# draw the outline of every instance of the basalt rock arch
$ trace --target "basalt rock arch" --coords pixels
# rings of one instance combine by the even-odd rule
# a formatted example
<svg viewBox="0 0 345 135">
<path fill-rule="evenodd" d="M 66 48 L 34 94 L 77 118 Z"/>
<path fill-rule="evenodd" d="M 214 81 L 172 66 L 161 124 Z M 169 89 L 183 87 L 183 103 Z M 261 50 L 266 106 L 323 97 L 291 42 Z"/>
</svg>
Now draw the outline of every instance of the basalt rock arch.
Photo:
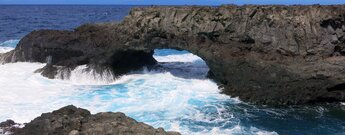
<svg viewBox="0 0 345 135">
<path fill-rule="evenodd" d="M 105 70 L 111 70 L 117 76 L 136 68 L 157 63 L 152 56 L 154 49 L 169 48 L 187 50 L 199 56 L 206 62 L 210 69 L 210 77 L 216 81 L 226 94 L 233 96 L 238 96 L 243 100 L 261 104 L 300 104 L 316 102 L 345 101 L 345 90 L 343 86 L 345 79 L 345 5 L 329 6 L 314 5 L 310 6 L 257 6 L 253 5 L 241 6 L 227 5 L 218 7 L 145 7 L 133 8 L 128 16 L 121 23 L 88 24 L 80 26 L 73 31 L 41 30 L 32 32 L 22 39 L 16 49 L 0 56 L 4 63 L 21 61 L 40 62 L 48 62 L 47 66 L 39 71 L 47 77 L 53 78 L 60 69 L 70 70 L 79 65 L 86 65 L 101 72 Z"/>
</svg>

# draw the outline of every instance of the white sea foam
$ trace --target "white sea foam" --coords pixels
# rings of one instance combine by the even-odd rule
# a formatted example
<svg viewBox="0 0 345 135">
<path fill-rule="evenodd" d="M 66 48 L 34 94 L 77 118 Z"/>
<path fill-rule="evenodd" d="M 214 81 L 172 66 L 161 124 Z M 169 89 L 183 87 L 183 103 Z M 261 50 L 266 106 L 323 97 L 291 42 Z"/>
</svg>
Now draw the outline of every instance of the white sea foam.
<svg viewBox="0 0 345 135">
<path fill-rule="evenodd" d="M 116 80 L 107 80 L 113 78 L 112 74 L 105 72 L 101 75 L 96 74 L 85 66 L 80 66 L 70 72 L 70 77 L 68 80 L 54 79 L 48 79 L 34 72 L 34 71 L 46 65 L 41 63 L 14 63 L 8 64 L 0 65 L 0 122 L 8 119 L 12 119 L 17 122 L 22 123 L 28 122 L 42 113 L 51 111 L 67 105 L 71 104 L 88 109 L 93 113 L 108 111 L 119 111 L 123 112 L 139 121 L 147 123 L 156 127 L 162 127 L 168 130 L 178 131 L 185 135 L 194 134 L 209 134 L 213 135 L 230 134 L 270 134 L 274 135 L 275 132 L 269 132 L 253 128 L 244 127 L 238 124 L 238 118 L 234 117 L 233 112 L 228 112 L 225 104 L 239 104 L 239 100 L 225 95 L 219 94 L 220 91 L 215 83 L 207 79 L 187 79 L 178 77 L 171 73 L 167 72 L 163 72 L 145 71 L 122 76 Z M 189 62 L 197 60 L 193 55 L 187 55 L 183 54 L 182 58 L 190 60 L 183 60 Z M 160 57 L 162 61 L 174 61 L 169 54 L 166 58 Z M 60 76 L 66 76 L 64 71 L 60 71 Z M 180 58 L 178 55 L 173 57 Z"/>
<path fill-rule="evenodd" d="M 64 105 L 57 105 L 53 102 L 58 96 L 69 95 L 70 89 L 73 89 L 73 87 L 62 82 L 57 80 L 50 80 L 44 77 L 39 74 L 35 74 L 34 71 L 44 66 L 44 64 L 36 63 L 15 63 L 9 64 L 0 65 L 0 121 L 3 121 L 7 119 L 12 119 L 19 123 L 28 122 L 39 115 L 40 113 L 50 111 L 62 106 Z"/>
<path fill-rule="evenodd" d="M 5 53 L 10 51 L 14 49 L 15 48 L 9 47 L 0 47 L 0 53 Z"/>
<path fill-rule="evenodd" d="M 18 44 L 19 40 L 10 40 L 0 43 L 0 53 L 5 53 L 10 51 L 14 49 L 17 44 Z"/>
<path fill-rule="evenodd" d="M 85 65 L 82 65 L 71 71 L 69 71 L 65 69 L 59 70 L 57 76 L 56 74 L 56 78 L 63 80 L 67 80 L 71 83 L 79 85 L 85 84 L 84 85 L 92 84 L 103 85 L 109 84 L 115 81 L 114 78 L 115 78 L 113 74 L 110 70 L 106 70 L 101 73 L 96 72 L 96 71 L 91 68 L 89 68 Z M 193 54 L 189 53 L 185 54 L 160 56 L 154 55 L 154 58 L 159 62 L 163 62 L 165 63 L 160 66 L 178 69 L 190 69 L 187 71 L 182 73 L 188 76 L 192 76 L 192 74 L 200 74 L 204 73 L 205 74 L 201 77 L 205 77 L 208 70 L 207 66 L 206 65 L 201 58 Z M 138 72 L 145 73 L 158 73 L 163 71 L 148 71 L 145 67 L 143 70 Z M 177 64 L 173 62 L 184 62 L 184 64 Z M 180 72 L 182 70 L 180 70 L 176 72 Z M 170 63 L 172 64 L 168 63 L 167 62 L 172 62 Z"/>
<path fill-rule="evenodd" d="M 236 104 L 240 102 L 235 99 L 232 99 L 225 95 L 219 94 L 219 90 L 216 84 L 210 80 L 184 79 L 176 77 L 169 73 L 148 73 L 146 74 L 136 74 L 126 75 L 120 78 L 109 86 L 95 87 L 92 92 L 86 94 L 82 91 L 74 96 L 68 97 L 68 101 L 73 104 L 89 109 L 94 113 L 106 110 L 117 111 L 123 112 L 137 120 L 145 122 L 156 127 L 163 127 L 168 130 L 174 130 L 186 134 L 228 134 L 234 133 L 234 130 L 226 130 L 214 127 L 205 131 L 201 123 L 218 124 L 221 126 L 226 126 L 227 122 L 234 118 L 231 112 L 227 112 L 221 103 L 228 102 Z M 186 125 L 182 123 L 192 121 L 201 124 L 191 125 Z M 190 131 L 191 126 L 199 126 L 199 131 Z"/>
<path fill-rule="evenodd" d="M 191 53 L 188 53 L 186 54 L 171 55 L 161 56 L 154 55 L 154 57 L 157 61 L 162 62 L 189 62 L 202 61 L 202 59 L 196 55 L 195 55 Z"/>
<path fill-rule="evenodd" d="M 87 85 L 76 84 L 76 82 L 59 80 L 58 79 L 52 80 L 45 78 L 38 74 L 32 73 L 37 69 L 41 68 L 45 64 L 35 63 L 16 63 L 10 64 L 0 65 L 0 122 L 10 118 L 20 123 L 28 122 L 42 113 L 51 111 L 69 104 L 73 104 L 88 109 L 93 113 L 108 111 L 119 111 L 123 112 L 139 121 L 145 122 L 156 127 L 163 127 L 168 130 L 178 131 L 184 134 L 233 134 L 246 132 L 250 134 L 263 134 L 267 131 L 259 131 L 253 132 L 240 126 L 230 127 L 225 129 L 220 127 L 225 126 L 235 119 L 232 112 L 226 112 L 225 106 L 221 103 L 227 103 L 236 104 L 240 102 L 236 99 L 220 94 L 216 84 L 210 80 L 186 79 L 176 77 L 169 73 L 154 73 L 125 75 L 112 83 L 107 85 L 94 85 L 92 81 Z M 206 123 L 219 126 L 205 128 L 200 124 L 193 125 L 183 124 L 187 122 Z M 197 131 L 190 130 L 191 126 L 197 126 Z"/>
<path fill-rule="evenodd" d="M 114 76 L 112 72 L 113 71 L 107 70 L 101 72 L 103 73 L 99 73 L 94 70 L 89 68 L 85 65 L 81 65 L 83 66 L 78 66 L 78 67 L 71 71 L 68 71 L 63 69 L 58 71 L 58 73 L 56 76 L 57 79 L 66 80 L 70 81 L 68 82 L 70 83 L 78 85 L 105 85 L 114 82 Z"/>
</svg>

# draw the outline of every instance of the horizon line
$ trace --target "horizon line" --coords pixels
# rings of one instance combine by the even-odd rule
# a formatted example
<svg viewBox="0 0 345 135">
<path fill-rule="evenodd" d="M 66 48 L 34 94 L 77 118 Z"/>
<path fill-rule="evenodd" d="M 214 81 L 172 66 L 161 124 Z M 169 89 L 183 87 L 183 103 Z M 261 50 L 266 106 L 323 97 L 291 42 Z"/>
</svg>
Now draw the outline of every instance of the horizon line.
<svg viewBox="0 0 345 135">
<path fill-rule="evenodd" d="M 22 6 L 32 6 L 36 5 L 49 6 L 59 5 L 64 6 L 214 6 L 231 5 L 241 6 L 248 5 L 284 5 L 288 6 L 297 5 L 345 5 L 345 3 L 343 4 L 322 4 L 318 3 L 312 4 L 300 4 L 302 3 L 296 4 L 237 4 L 233 3 L 223 4 L 216 4 L 212 5 L 208 4 L 209 5 L 199 4 L 178 4 L 174 5 L 170 4 L 62 4 L 58 3 L 48 4 L 41 3 L 43 4 L 33 4 L 35 3 L 29 4 L 9 4 L 5 3 L 5 4 L 0 3 L 0 6 L 5 6 L 10 5 L 17 6 L 15 5 Z"/>
</svg>

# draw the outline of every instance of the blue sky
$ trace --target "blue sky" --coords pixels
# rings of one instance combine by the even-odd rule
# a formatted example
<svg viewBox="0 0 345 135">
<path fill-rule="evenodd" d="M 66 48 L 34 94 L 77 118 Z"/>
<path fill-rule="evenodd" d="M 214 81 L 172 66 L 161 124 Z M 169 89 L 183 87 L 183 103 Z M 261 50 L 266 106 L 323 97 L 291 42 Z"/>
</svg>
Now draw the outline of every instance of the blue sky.
<svg viewBox="0 0 345 135">
<path fill-rule="evenodd" d="M 240 5 L 245 4 L 325 4 L 323 5 L 332 4 L 345 4 L 345 0 L 0 0 L 0 4 L 112 4 L 133 5 L 210 5 L 231 4 L 236 4 Z"/>
</svg>

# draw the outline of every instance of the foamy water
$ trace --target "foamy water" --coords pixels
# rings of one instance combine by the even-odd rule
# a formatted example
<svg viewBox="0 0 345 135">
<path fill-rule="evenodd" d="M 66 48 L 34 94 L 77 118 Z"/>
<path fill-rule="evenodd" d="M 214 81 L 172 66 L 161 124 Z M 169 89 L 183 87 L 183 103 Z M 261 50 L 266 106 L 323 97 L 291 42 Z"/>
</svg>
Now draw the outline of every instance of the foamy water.
<svg viewBox="0 0 345 135">
<path fill-rule="evenodd" d="M 199 57 L 190 53 L 186 53 L 188 54 L 176 54 L 172 55 L 160 56 L 156 56 L 154 57 L 157 61 L 162 62 L 189 62 L 202 61 Z"/>
<path fill-rule="evenodd" d="M 240 134 L 244 133 L 253 134 L 275 134 L 275 132 L 268 132 L 250 127 L 251 128 L 242 127 L 234 117 L 233 113 L 226 110 L 224 104 L 239 104 L 239 100 L 225 95 L 219 94 L 220 91 L 215 83 L 208 79 L 190 79 L 177 77 L 170 73 L 162 70 L 156 71 L 149 71 L 145 70 L 127 75 L 125 75 L 116 80 L 112 80 L 112 74 L 96 75 L 91 71 L 87 71 L 85 66 L 80 66 L 71 72 L 71 76 L 68 80 L 53 79 L 48 79 L 34 72 L 34 71 L 46 65 L 41 63 L 11 63 L 0 65 L 0 121 L 11 119 L 17 122 L 22 123 L 28 122 L 43 113 L 55 110 L 66 105 L 72 104 L 89 110 L 93 113 L 108 111 L 123 112 L 139 121 L 147 123 L 155 127 L 162 127 L 168 130 L 178 131 L 184 134 Z M 196 62 L 202 60 L 196 56 L 190 53 L 186 54 L 161 56 L 155 56 L 158 61 L 169 62 Z M 11 50 L 19 42 L 16 40 L 4 42 L 0 48 L 5 52 Z M 63 71 L 61 71 L 59 76 L 63 76 Z M 177 63 L 177 67 L 182 66 Z"/>
<path fill-rule="evenodd" d="M 10 40 L 0 43 L 0 53 L 3 53 L 13 50 L 17 44 L 18 44 L 19 40 Z"/>
</svg>

